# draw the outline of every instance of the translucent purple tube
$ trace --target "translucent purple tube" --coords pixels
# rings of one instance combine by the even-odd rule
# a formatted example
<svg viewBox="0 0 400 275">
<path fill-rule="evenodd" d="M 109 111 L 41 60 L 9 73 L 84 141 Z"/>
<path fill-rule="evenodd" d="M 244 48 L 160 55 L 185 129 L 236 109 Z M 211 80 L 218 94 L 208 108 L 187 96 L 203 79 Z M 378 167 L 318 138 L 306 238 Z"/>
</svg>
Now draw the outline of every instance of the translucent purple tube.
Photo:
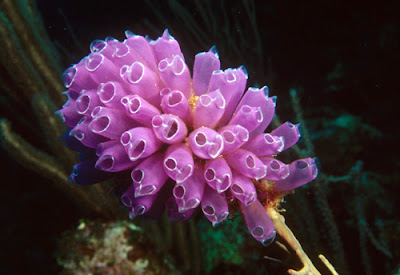
<svg viewBox="0 0 400 275">
<path fill-rule="evenodd" d="M 190 218 L 194 212 L 195 210 L 195 208 L 191 208 L 181 212 L 179 212 L 179 209 L 176 201 L 174 197 L 170 197 L 166 202 L 166 205 L 168 220 L 177 222 L 184 221 Z"/>
<path fill-rule="evenodd" d="M 248 130 L 249 132 L 250 133 L 260 125 L 263 121 L 263 115 L 261 111 L 260 107 L 252 107 L 248 105 L 242 105 L 241 107 L 236 109 L 235 113 L 229 123 L 229 125 L 240 125 Z"/>
<path fill-rule="evenodd" d="M 251 179 L 233 170 L 232 175 L 232 185 L 230 189 L 233 195 L 246 206 L 247 206 L 253 203 L 257 199 L 257 195 L 255 187 Z"/>
<path fill-rule="evenodd" d="M 149 211 L 153 205 L 157 197 L 157 194 L 153 195 L 149 195 L 136 198 L 131 202 L 132 206 L 129 212 L 129 215 L 130 219 L 134 219 L 137 215 L 142 215 Z"/>
<path fill-rule="evenodd" d="M 218 158 L 211 160 L 207 161 L 206 166 L 205 164 L 204 178 L 209 186 L 216 190 L 219 193 L 226 191 L 230 187 L 232 183 L 232 173 L 231 169 L 228 164 L 224 158 Z"/>
<path fill-rule="evenodd" d="M 155 134 L 160 141 L 169 144 L 173 144 L 178 143 L 182 141 L 186 138 L 188 130 L 184 122 L 177 116 L 170 114 L 162 114 L 153 117 L 152 122 L 152 127 Z"/>
<path fill-rule="evenodd" d="M 90 159 L 84 160 L 78 163 L 73 167 L 73 171 L 69 177 L 73 182 L 79 185 L 86 186 L 86 185 L 90 185 L 103 181 L 111 176 L 109 173 L 96 169 L 95 166 L 96 158 L 92 158 Z"/>
<path fill-rule="evenodd" d="M 59 116 L 66 125 L 71 128 L 75 127 L 78 122 L 82 119 L 82 115 L 77 112 L 76 107 L 76 99 L 73 99 L 70 95 L 70 90 L 67 91 L 63 93 L 68 96 L 68 98 L 67 102 L 63 105 L 61 109 L 55 112 L 55 114 Z"/>
<path fill-rule="evenodd" d="M 229 165 L 241 173 L 245 176 L 258 180 L 263 178 L 266 176 L 267 172 L 266 166 L 263 163 L 257 156 L 250 152 L 242 149 L 239 149 L 227 155 L 226 154 L 226 159 Z"/>
<path fill-rule="evenodd" d="M 90 116 L 91 113 L 95 107 L 99 106 L 103 106 L 102 102 L 101 102 L 96 90 L 82 90 L 79 97 L 76 100 L 75 105 L 77 113 L 81 115 L 86 115 Z"/>
<path fill-rule="evenodd" d="M 121 135 L 120 140 L 121 144 L 125 147 L 125 150 L 129 157 L 132 162 L 139 159 L 145 158 L 151 155 L 157 151 L 162 145 L 161 141 L 157 139 L 152 129 L 144 127 L 136 127 L 125 132 Z"/>
<path fill-rule="evenodd" d="M 144 126 L 151 127 L 152 123 L 151 122 L 154 116 L 162 114 L 158 109 L 138 95 L 126 95 L 121 100 L 122 105 L 125 107 L 125 111 L 128 116 Z"/>
<path fill-rule="evenodd" d="M 108 58 L 112 58 L 112 57 L 115 52 L 115 48 L 112 44 L 117 42 L 119 40 L 114 39 L 110 41 L 110 39 L 104 40 L 97 39 L 97 40 L 92 41 L 90 45 L 90 51 L 93 53 L 100 53 L 106 57 Z"/>
<path fill-rule="evenodd" d="M 125 85 L 132 91 L 136 94 L 140 96 L 150 103 L 155 106 L 159 106 L 161 101 L 159 92 L 164 86 L 161 82 L 159 76 L 155 72 L 151 70 L 141 62 L 135 61 L 131 66 L 126 65 L 120 68 L 120 75 L 124 81 Z"/>
<path fill-rule="evenodd" d="M 132 171 L 131 176 L 135 190 L 134 194 L 135 198 L 143 196 L 152 195 L 160 191 L 163 186 L 168 178 L 167 174 L 163 171 L 163 165 L 164 153 L 158 153 L 147 158 L 141 163 Z"/>
<path fill-rule="evenodd" d="M 242 149 L 244 149 L 252 152 L 257 156 L 271 156 L 277 154 L 283 150 L 284 146 L 284 139 L 281 135 L 280 137 L 271 135 L 272 134 L 264 133 L 256 135 L 250 137 L 249 141 L 245 144 L 243 145 Z"/>
<path fill-rule="evenodd" d="M 248 76 L 244 68 L 241 67 L 237 69 L 228 69 L 224 71 L 219 70 L 212 73 L 209 84 L 209 91 L 214 91 L 218 89 L 220 90 L 226 102 L 226 108 L 224 114 L 221 119 L 219 123 L 220 126 L 226 125 L 233 113 L 240 99 L 244 92 Z"/>
<path fill-rule="evenodd" d="M 186 123 L 189 123 L 191 120 L 191 111 L 189 105 L 188 100 L 181 91 L 176 90 L 172 90 L 168 88 L 164 88 L 164 89 L 160 91 L 160 95 L 162 96 L 161 107 L 165 114 L 169 114 L 176 115 Z"/>
<path fill-rule="evenodd" d="M 84 60 L 86 59 L 82 59 L 79 63 L 72 66 L 65 70 L 62 77 L 63 77 L 64 85 L 65 87 L 75 91 L 80 91 L 83 89 L 96 89 L 98 84 L 92 79 L 91 75 L 87 69 L 85 67 Z"/>
<path fill-rule="evenodd" d="M 220 90 L 216 90 L 202 95 L 198 98 L 193 114 L 193 124 L 194 128 L 198 128 L 203 126 L 205 127 L 214 128 L 222 117 L 225 111 L 226 106 L 226 102 Z"/>
<path fill-rule="evenodd" d="M 135 199 L 134 192 L 135 194 L 135 189 L 133 185 L 131 185 L 124 193 L 121 197 L 121 201 L 128 209 L 129 207 L 129 215 L 130 219 L 134 219 L 136 216 L 145 214 L 146 213 L 150 210 L 155 202 L 155 201 L 158 196 L 158 194 L 143 196 L 136 198 Z"/>
<path fill-rule="evenodd" d="M 292 162 L 289 166 L 289 172 L 290 170 L 289 176 L 282 180 L 276 182 L 274 186 L 276 190 L 283 192 L 289 191 L 301 186 L 313 180 L 317 177 L 318 173 L 318 169 L 315 162 L 315 159 L 309 158 L 301 159 Z"/>
<path fill-rule="evenodd" d="M 257 199 L 252 204 L 248 205 L 241 204 L 241 208 L 249 231 L 254 238 L 259 241 L 264 245 L 267 246 L 272 243 L 275 238 L 276 234 L 273 224 L 265 209 Z"/>
<path fill-rule="evenodd" d="M 83 59 L 85 66 L 86 70 L 89 72 L 91 77 L 98 85 L 110 81 L 122 81 L 118 73 L 119 71 L 116 65 L 110 60 L 103 55 L 99 53 L 92 53 Z"/>
<path fill-rule="evenodd" d="M 281 125 L 277 128 L 271 132 L 271 135 L 281 137 L 283 137 L 284 141 L 284 146 L 282 150 L 282 151 L 287 149 L 297 143 L 300 137 L 300 134 L 298 129 L 299 125 L 299 124 L 296 125 L 289 122 L 285 122 L 285 123 Z"/>
<path fill-rule="evenodd" d="M 192 176 L 188 178 L 184 181 L 180 183 L 176 184 L 173 190 L 173 195 L 175 199 L 176 203 L 178 207 L 178 212 L 186 212 L 187 210 L 194 209 L 199 206 L 201 201 L 203 197 L 205 182 L 203 174 L 204 173 L 204 169 L 201 164 L 196 164 L 195 168 Z"/>
<path fill-rule="evenodd" d="M 226 199 L 225 193 L 219 193 L 207 185 L 205 185 L 204 194 L 201 203 L 202 210 L 207 219 L 211 221 L 214 227 L 227 218 L 229 214 L 228 205 Z"/>
<path fill-rule="evenodd" d="M 206 159 L 213 159 L 219 156 L 223 150 L 224 142 L 222 136 L 217 132 L 211 129 L 206 127 L 202 127 L 192 132 L 189 136 L 189 144 L 194 154 L 201 158 Z"/>
<path fill-rule="evenodd" d="M 188 178 L 193 174 L 194 166 L 194 162 L 192 154 L 189 148 L 185 144 L 179 143 L 181 144 L 174 144 L 169 146 L 165 154 L 164 163 L 164 170 L 169 177 L 177 182 L 178 184 L 184 181 Z"/>
<path fill-rule="evenodd" d="M 289 166 L 286 164 L 276 159 L 272 158 L 261 158 L 262 161 L 267 168 L 267 174 L 265 177 L 265 179 L 273 181 L 277 181 L 282 180 L 288 177 L 290 172 L 289 170 Z"/>
<path fill-rule="evenodd" d="M 91 114 L 92 118 L 93 118 L 89 125 L 89 129 L 93 132 L 102 136 L 109 138 L 116 139 L 120 138 L 121 134 L 129 129 L 137 126 L 137 123 L 131 119 L 126 115 L 124 111 L 116 109 L 105 107 L 98 106 L 93 109 Z"/>
<path fill-rule="evenodd" d="M 120 66 L 129 65 L 131 64 L 139 58 L 139 55 L 136 53 L 127 45 L 118 41 L 114 41 L 116 42 L 112 43 L 112 47 L 114 48 L 114 51 L 111 58 L 110 59 L 116 64 Z"/>
<path fill-rule="evenodd" d="M 153 71 L 157 71 L 157 62 L 156 62 L 154 53 L 152 48 L 148 42 L 143 36 L 137 35 L 133 33 L 130 31 L 126 31 L 125 34 L 127 38 L 123 43 L 128 46 L 132 49 L 134 53 L 138 54 L 137 58 L 137 62 L 138 61 L 144 64 L 148 67 Z"/>
<path fill-rule="evenodd" d="M 172 190 L 175 184 L 176 183 L 169 179 L 167 181 L 159 192 L 157 192 L 157 197 L 150 210 L 146 212 L 143 216 L 144 218 L 153 220 L 154 221 L 158 219 L 162 216 L 166 209 L 166 202 L 170 197 L 171 199 Z"/>
<path fill-rule="evenodd" d="M 100 84 L 97 93 L 102 104 L 103 104 L 108 107 L 119 108 L 121 108 L 121 98 L 126 95 L 128 94 L 125 87 L 120 83 L 115 81 L 111 81 L 104 83 Z"/>
<path fill-rule="evenodd" d="M 188 100 L 190 97 L 191 79 L 189 70 L 183 59 L 181 55 L 175 55 L 175 56 L 164 59 L 160 61 L 158 65 L 158 69 L 160 77 L 164 84 L 172 90 L 180 90 Z"/>
<path fill-rule="evenodd" d="M 182 53 L 178 42 L 173 36 L 169 34 L 168 29 L 166 29 L 163 33 L 163 35 L 156 40 L 155 41 L 151 41 L 150 44 L 152 47 L 156 60 L 160 61 L 166 58 L 169 58 L 178 55 L 182 57 L 183 59 L 183 55 Z"/>
<path fill-rule="evenodd" d="M 62 139 L 65 144 L 68 148 L 77 152 L 80 152 L 88 150 L 92 150 L 92 148 L 89 148 L 84 145 L 77 139 L 72 135 L 70 135 L 70 133 L 72 129 L 69 128 L 64 135 L 61 136 Z"/>
<path fill-rule="evenodd" d="M 253 107 L 259 107 L 262 114 L 262 121 L 258 127 L 252 131 L 252 135 L 257 134 L 263 133 L 272 120 L 275 113 L 276 97 L 268 97 L 268 87 L 265 86 L 260 89 L 250 87 L 244 95 L 238 104 L 237 109 L 241 108 L 242 106 L 247 105 Z"/>
<path fill-rule="evenodd" d="M 74 137 L 78 140 L 84 145 L 91 148 L 96 148 L 98 144 L 106 141 L 110 139 L 103 136 L 97 134 L 90 130 L 89 126 L 92 121 L 91 117 L 85 116 L 84 116 L 70 132 L 70 135 Z"/>
<path fill-rule="evenodd" d="M 222 154 L 226 154 L 231 152 L 239 148 L 243 145 L 246 145 L 249 139 L 249 131 L 245 128 L 239 125 L 227 125 L 229 126 L 222 127 L 218 132 L 222 135 L 224 142 L 224 148 Z"/>
<path fill-rule="evenodd" d="M 208 92 L 208 88 L 211 76 L 214 71 L 220 70 L 220 61 L 215 47 L 213 47 L 207 52 L 198 53 L 195 57 L 194 65 L 193 70 L 193 77 L 192 84 L 195 96 L 199 96 Z"/>
<path fill-rule="evenodd" d="M 98 158 L 95 165 L 96 168 L 102 170 L 109 172 L 116 172 L 125 170 L 133 168 L 139 164 L 141 160 L 131 161 L 126 153 L 124 146 L 120 142 L 119 140 L 113 140 L 98 144 L 96 151 Z"/>
</svg>

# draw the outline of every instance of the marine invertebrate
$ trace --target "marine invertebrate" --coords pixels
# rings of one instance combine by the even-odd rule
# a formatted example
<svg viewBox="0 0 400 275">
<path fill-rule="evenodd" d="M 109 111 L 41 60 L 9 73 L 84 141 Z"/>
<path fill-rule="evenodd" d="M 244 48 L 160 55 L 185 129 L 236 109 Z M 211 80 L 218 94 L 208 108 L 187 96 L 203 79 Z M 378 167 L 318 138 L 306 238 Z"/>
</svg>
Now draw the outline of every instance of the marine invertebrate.
<svg viewBox="0 0 400 275">
<path fill-rule="evenodd" d="M 109 177 L 111 173 L 131 169 L 132 184 L 121 197 L 121 201 L 128 209 L 131 218 L 141 215 L 160 215 L 151 210 L 166 207 L 169 219 L 179 221 L 189 219 L 196 208 L 200 205 L 205 216 L 215 225 L 225 220 L 229 214 L 228 203 L 233 208 L 240 209 L 250 232 L 255 239 L 265 244 L 274 239 L 275 233 L 272 222 L 264 208 L 275 207 L 283 194 L 314 179 L 318 171 L 313 159 L 307 158 L 295 161 L 287 165 L 273 157 L 293 145 L 299 140 L 298 126 L 287 122 L 269 133 L 263 132 L 274 117 L 276 97 L 268 97 L 268 87 L 245 89 L 247 81 L 247 71 L 243 68 L 221 70 L 218 55 L 214 48 L 196 55 L 192 79 L 178 43 L 167 31 L 155 41 L 148 41 L 143 37 L 126 31 L 127 39 L 122 42 L 112 38 L 93 41 L 90 47 L 91 53 L 76 64 L 67 69 L 63 74 L 68 101 L 58 113 L 70 130 L 66 139 L 71 148 L 85 153 L 81 162 L 75 165 L 70 178 L 78 184 L 89 185 Z M 171 195 L 161 191 L 168 178 L 176 182 Z"/>
</svg>

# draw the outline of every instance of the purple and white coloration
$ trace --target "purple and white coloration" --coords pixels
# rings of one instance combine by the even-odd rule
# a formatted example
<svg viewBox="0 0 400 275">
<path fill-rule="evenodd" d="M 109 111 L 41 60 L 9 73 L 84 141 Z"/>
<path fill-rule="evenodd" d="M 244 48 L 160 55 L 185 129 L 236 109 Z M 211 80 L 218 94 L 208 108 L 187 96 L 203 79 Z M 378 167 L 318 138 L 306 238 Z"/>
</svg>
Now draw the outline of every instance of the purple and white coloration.
<svg viewBox="0 0 400 275">
<path fill-rule="evenodd" d="M 130 171 L 132 185 L 122 194 L 121 201 L 129 210 L 129 217 L 159 215 L 166 209 L 169 218 L 174 221 L 187 220 L 199 206 L 206 217 L 215 226 L 228 218 L 230 211 L 241 210 L 252 237 L 264 244 L 269 244 L 275 237 L 274 227 L 265 209 L 272 203 L 268 192 L 284 194 L 316 178 L 318 172 L 314 159 L 308 158 L 285 164 L 274 158 L 279 153 L 296 144 L 300 136 L 297 125 L 287 122 L 270 133 L 263 133 L 275 114 L 276 97 L 268 97 L 268 88 L 250 88 L 245 92 L 248 75 L 244 67 L 221 70 L 219 57 L 214 48 L 195 56 L 194 68 L 191 76 L 178 43 L 166 30 L 161 37 L 154 41 L 127 31 L 125 40 L 121 42 L 112 38 L 92 42 L 89 55 L 65 71 L 63 77 L 68 100 L 58 113 L 69 128 L 64 140 L 70 148 L 81 152 L 81 162 L 75 165 L 70 179 L 80 185 L 94 184 L 110 177 L 113 173 L 126 170 Z M 167 188 L 171 180 L 175 182 L 174 186 Z"/>
</svg>

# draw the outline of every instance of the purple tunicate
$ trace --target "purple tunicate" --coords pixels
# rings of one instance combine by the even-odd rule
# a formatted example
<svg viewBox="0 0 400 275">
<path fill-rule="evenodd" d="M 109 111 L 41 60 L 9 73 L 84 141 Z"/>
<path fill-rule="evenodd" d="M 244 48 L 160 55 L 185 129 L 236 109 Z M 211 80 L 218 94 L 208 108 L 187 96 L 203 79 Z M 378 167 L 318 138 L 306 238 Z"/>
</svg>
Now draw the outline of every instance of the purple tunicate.
<svg viewBox="0 0 400 275">
<path fill-rule="evenodd" d="M 178 41 L 172 36 L 169 33 L 167 28 L 163 33 L 163 35 L 156 40 L 155 41 L 151 41 L 150 44 L 153 48 L 154 54 L 157 60 L 160 61 L 166 58 L 169 58 L 177 55 L 183 57 Z"/>
<path fill-rule="evenodd" d="M 202 199 L 204 191 L 205 185 L 205 180 L 203 175 L 204 169 L 201 164 L 197 164 L 192 175 L 184 181 L 176 184 L 173 190 L 173 195 L 175 199 L 176 203 L 178 207 L 178 212 L 182 213 L 188 211 L 186 210 L 195 209 L 199 204 Z"/>
<path fill-rule="evenodd" d="M 85 58 L 81 61 L 84 61 L 85 67 L 94 81 L 99 85 L 106 82 L 111 81 L 122 81 L 118 73 L 118 67 L 110 60 L 103 55 L 99 53 L 91 53 Z"/>
<path fill-rule="evenodd" d="M 139 160 L 131 161 L 126 153 L 124 146 L 120 142 L 119 140 L 113 140 L 98 144 L 96 151 L 98 158 L 95 165 L 96 168 L 102 170 L 109 172 L 114 172 L 123 171 L 137 166 L 140 162 Z"/>
<path fill-rule="evenodd" d="M 104 142 L 108 140 L 109 139 L 96 133 L 92 131 L 89 127 L 89 126 L 92 121 L 91 117 L 84 116 L 70 132 L 70 135 L 74 137 L 78 140 L 84 145 L 91 148 L 96 148 L 99 143 Z"/>
<path fill-rule="evenodd" d="M 262 205 L 258 200 L 255 200 L 254 203 L 247 205 L 241 204 L 241 209 L 247 225 L 248 229 L 254 238 L 259 241 L 266 246 L 273 242 L 276 235 L 276 231 L 275 230 L 272 222 L 266 211 Z"/>
<path fill-rule="evenodd" d="M 79 152 L 81 152 L 89 150 L 93 150 L 93 149 L 84 145 L 77 139 L 72 135 L 70 135 L 70 133 L 72 129 L 69 128 L 64 135 L 61 136 L 61 138 L 66 146 L 70 149 Z"/>
<path fill-rule="evenodd" d="M 203 126 L 205 127 L 214 128 L 217 124 L 223 115 L 225 111 L 226 106 L 226 102 L 220 90 L 216 90 L 202 95 L 198 98 L 194 111 L 193 118 L 193 124 L 194 128 L 198 128 Z"/>
<path fill-rule="evenodd" d="M 125 111 L 128 116 L 139 123 L 145 126 L 149 127 L 153 126 L 151 122 L 154 116 L 162 114 L 156 107 L 155 107 L 144 99 L 138 95 L 126 95 L 121 100 L 121 104 L 125 107 Z"/>
<path fill-rule="evenodd" d="M 222 135 L 224 142 L 224 148 L 222 153 L 224 154 L 224 155 L 233 151 L 239 148 L 243 145 L 246 145 L 249 139 L 249 131 L 245 128 L 239 125 L 229 125 L 221 128 L 218 132 Z"/>
<path fill-rule="evenodd" d="M 318 172 L 314 159 L 308 158 L 295 161 L 288 165 L 276 159 L 279 153 L 295 144 L 299 138 L 298 126 L 287 122 L 269 133 L 264 133 L 275 113 L 276 97 L 269 97 L 267 87 L 246 89 L 248 75 L 245 67 L 221 69 L 219 57 L 214 47 L 195 56 L 192 77 L 178 42 L 165 30 L 162 36 L 155 40 L 125 31 L 126 39 L 122 42 L 112 37 L 93 41 L 90 46 L 90 53 L 62 74 L 68 100 L 57 113 L 69 128 L 63 138 L 67 146 L 79 152 L 80 162 L 74 166 L 70 180 L 81 185 L 87 185 L 102 181 L 114 174 L 118 175 L 118 182 L 130 182 L 128 174 L 131 173 L 132 183 L 121 197 L 121 202 L 128 208 L 131 219 L 139 215 L 156 219 L 166 210 L 169 220 L 182 221 L 189 219 L 200 204 L 205 216 L 215 225 L 227 219 L 230 206 L 232 212 L 240 207 L 250 232 L 255 239 L 267 245 L 274 238 L 274 229 L 265 208 L 278 205 L 285 193 L 314 179 Z"/>
<path fill-rule="evenodd" d="M 186 123 L 189 123 L 191 120 L 191 112 L 188 100 L 181 91 L 176 90 L 172 90 L 172 92 L 169 88 L 165 88 L 159 92 L 162 97 L 161 104 L 162 109 L 165 114 L 169 114 L 176 115 Z"/>
<path fill-rule="evenodd" d="M 220 70 L 220 61 L 217 53 L 214 46 L 207 52 L 198 53 L 195 57 L 194 65 L 193 70 L 193 77 L 192 84 L 195 96 L 199 96 L 208 92 L 208 88 L 211 76 L 214 71 Z"/>
<path fill-rule="evenodd" d="M 277 181 L 274 186 L 276 190 L 284 192 L 292 190 L 305 184 L 313 180 L 317 177 L 318 173 L 318 169 L 315 162 L 315 159 L 309 158 L 300 159 L 293 162 L 289 165 L 289 169 L 290 173 L 285 179 Z"/>
<path fill-rule="evenodd" d="M 300 134 L 298 129 L 299 125 L 299 124 L 296 125 L 289 122 L 285 122 L 285 123 L 281 125 L 277 128 L 271 132 L 271 135 L 281 137 L 283 137 L 284 142 L 284 146 L 282 150 L 282 151 L 287 149 L 296 144 L 300 137 Z"/>
<path fill-rule="evenodd" d="M 67 126 L 71 128 L 75 127 L 78 122 L 82 119 L 82 115 L 77 112 L 76 107 L 76 99 L 72 98 L 70 95 L 70 90 L 67 91 L 63 93 L 68 96 L 68 98 L 67 102 L 63 105 L 61 109 L 55 112 L 62 120 Z"/>
<path fill-rule="evenodd" d="M 169 144 L 173 144 L 181 142 L 186 138 L 188 130 L 184 122 L 177 116 L 169 114 L 158 115 L 153 117 L 152 122 L 152 127 L 155 134 L 160 141 Z"/>
<path fill-rule="evenodd" d="M 254 129 L 255 129 L 261 124 L 263 120 L 263 116 L 260 108 L 258 107 L 252 107 L 248 105 L 242 105 L 239 109 L 238 107 L 232 118 L 228 124 L 231 125 L 240 125 L 248 130 L 250 134 Z"/>
<path fill-rule="evenodd" d="M 140 62 L 144 64 L 148 67 L 153 71 L 157 71 L 157 63 L 155 59 L 154 53 L 152 48 L 146 39 L 142 36 L 134 34 L 130 31 L 126 31 L 125 34 L 127 38 L 123 43 L 131 48 L 134 53 L 138 55 L 136 57 L 138 62 Z"/>
<path fill-rule="evenodd" d="M 172 90 L 177 90 L 181 91 L 186 98 L 190 98 L 190 92 L 191 84 L 190 73 L 188 68 L 183 59 L 180 55 L 175 55 L 175 56 L 164 59 L 159 62 L 158 67 L 160 77 L 164 84 Z"/>
<path fill-rule="evenodd" d="M 115 52 L 115 48 L 112 44 L 117 41 L 116 39 L 112 41 L 111 42 L 108 38 L 107 41 L 98 39 L 93 41 L 92 41 L 89 48 L 92 53 L 100 53 L 106 57 L 108 58 L 112 58 L 112 57 Z"/>
<path fill-rule="evenodd" d="M 179 212 L 179 209 L 176 201 L 174 197 L 170 197 L 166 202 L 167 215 L 169 220 L 172 221 L 181 222 L 179 221 L 184 221 L 190 218 L 195 210 L 195 208 L 192 208 Z"/>
<path fill-rule="evenodd" d="M 156 194 L 152 195 L 143 196 L 133 199 L 131 203 L 132 205 L 129 214 L 130 219 L 134 219 L 137 215 L 142 215 L 149 211 L 158 195 Z"/>
<path fill-rule="evenodd" d="M 114 46 L 114 51 L 111 58 L 110 59 L 116 64 L 120 66 L 129 65 L 131 64 L 139 58 L 140 58 L 138 54 L 134 52 L 134 50 L 127 45 L 118 41 L 111 43 L 113 48 Z"/>
<path fill-rule="evenodd" d="M 110 81 L 105 83 L 100 84 L 99 89 L 98 87 L 97 93 L 99 97 L 99 99 L 105 106 L 110 107 L 117 108 L 121 108 L 121 98 L 126 95 L 128 94 L 128 93 L 124 87 L 119 83 L 114 81 Z"/>
<path fill-rule="evenodd" d="M 194 167 L 194 162 L 192 154 L 189 148 L 185 145 L 181 143 L 182 144 L 174 144 L 169 146 L 165 154 L 164 163 L 164 170 L 168 176 L 174 180 L 178 183 L 182 182 L 192 175 Z"/>
<path fill-rule="evenodd" d="M 120 68 L 120 74 L 125 84 L 131 91 L 135 91 L 135 93 L 143 98 L 150 103 L 155 106 L 160 106 L 160 97 L 159 92 L 164 86 L 161 82 L 158 75 L 147 67 L 141 62 L 135 61 L 131 66 L 126 65 Z"/>
<path fill-rule="evenodd" d="M 163 169 L 163 165 L 164 153 L 158 153 L 147 158 L 141 163 L 132 171 L 131 176 L 135 190 L 134 196 L 137 198 L 142 196 L 151 195 L 157 193 L 162 187 L 165 183 L 168 177 Z"/>
<path fill-rule="evenodd" d="M 91 113 L 95 107 L 99 106 L 103 106 L 103 105 L 98 95 L 96 90 L 82 90 L 79 97 L 77 98 L 75 103 L 76 107 L 76 111 L 81 115 L 86 115 L 90 116 Z"/>
<path fill-rule="evenodd" d="M 263 163 L 257 156 L 250 152 L 242 149 L 239 149 L 227 155 L 226 158 L 227 161 L 230 166 L 249 178 L 253 178 L 257 180 L 264 178 L 266 176 L 267 172 L 266 166 Z"/>
<path fill-rule="evenodd" d="M 286 164 L 276 159 L 272 158 L 261 158 L 262 161 L 267 168 L 267 174 L 265 177 L 265 179 L 273 181 L 277 181 L 285 179 L 289 174 L 289 166 Z"/>
<path fill-rule="evenodd" d="M 88 70 L 85 68 L 84 59 L 82 59 L 79 63 L 72 66 L 65 70 L 62 77 L 63 77 L 64 85 L 65 87 L 75 91 L 79 91 L 83 89 L 96 89 L 98 85 L 92 78 Z"/>
<path fill-rule="evenodd" d="M 204 190 L 204 194 L 201 203 L 201 207 L 203 212 L 207 219 L 211 221 L 214 227 L 227 218 L 229 214 L 227 201 L 224 193 L 219 193 L 207 185 L 206 185 Z"/>
<path fill-rule="evenodd" d="M 284 139 L 281 135 L 280 137 L 271 135 L 272 134 L 265 133 L 252 136 L 247 143 L 243 145 L 242 149 L 244 149 L 252 152 L 257 156 L 271 156 L 277 154 L 283 150 L 284 146 Z"/>
<path fill-rule="evenodd" d="M 151 155 L 157 151 L 162 145 L 161 141 L 157 139 L 152 129 L 144 127 L 137 127 L 123 133 L 120 138 L 120 142 L 125 148 L 125 150 L 131 160 L 133 161 L 147 157 Z"/>
<path fill-rule="evenodd" d="M 255 187 L 253 183 L 250 178 L 244 176 L 240 173 L 233 171 L 232 174 L 232 185 L 230 189 L 231 193 L 239 200 L 245 205 L 247 206 L 253 203 L 257 199 L 257 195 Z"/>
<path fill-rule="evenodd" d="M 232 183 L 232 173 L 231 169 L 228 164 L 224 158 L 218 158 L 211 160 L 207 161 L 205 168 L 204 174 L 204 178 L 209 186 L 216 190 L 219 193 L 226 191 L 230 187 Z"/>
<path fill-rule="evenodd" d="M 263 133 L 272 120 L 275 113 L 276 97 L 268 97 L 268 87 L 265 86 L 260 89 L 250 87 L 244 95 L 240 101 L 237 108 L 238 109 L 245 105 L 258 108 L 261 112 L 263 118 L 262 121 L 257 128 L 252 131 L 252 135 L 256 134 Z"/>
<path fill-rule="evenodd" d="M 93 132 L 102 136 L 109 138 L 118 139 L 121 135 L 121 134 L 127 130 L 137 126 L 137 123 L 129 118 L 124 111 L 112 108 L 98 106 L 93 109 L 91 114 L 92 118 L 93 118 L 89 125 L 89 129 Z"/>
<path fill-rule="evenodd" d="M 212 73 L 210 80 L 209 87 L 208 91 L 214 91 L 219 89 L 223 96 L 226 102 L 226 108 L 224 113 L 220 121 L 219 120 L 219 125 L 224 126 L 230 119 L 240 99 L 244 92 L 248 76 L 246 72 L 241 68 L 236 69 L 228 69 L 224 71 L 219 70 Z"/>
<path fill-rule="evenodd" d="M 224 144 L 222 136 L 217 132 L 211 129 L 206 127 L 202 127 L 192 132 L 189 136 L 189 144 L 194 154 L 201 158 L 206 159 L 213 159 L 218 157 L 221 153 L 223 149 Z"/>
<path fill-rule="evenodd" d="M 103 181 L 111 176 L 110 175 L 110 174 L 106 172 L 96 169 L 95 166 L 96 159 L 94 158 L 90 158 L 92 159 L 87 159 L 80 162 L 74 165 L 73 170 L 73 171 L 69 177 L 73 182 L 79 185 L 86 186 L 86 185 L 90 185 Z"/>
<path fill-rule="evenodd" d="M 171 196 L 172 191 L 175 184 L 176 183 L 169 179 L 163 186 L 162 189 L 157 192 L 157 197 L 150 210 L 146 212 L 143 216 L 144 218 L 153 220 L 154 221 L 160 218 L 163 214 L 166 209 L 166 202 Z"/>
</svg>

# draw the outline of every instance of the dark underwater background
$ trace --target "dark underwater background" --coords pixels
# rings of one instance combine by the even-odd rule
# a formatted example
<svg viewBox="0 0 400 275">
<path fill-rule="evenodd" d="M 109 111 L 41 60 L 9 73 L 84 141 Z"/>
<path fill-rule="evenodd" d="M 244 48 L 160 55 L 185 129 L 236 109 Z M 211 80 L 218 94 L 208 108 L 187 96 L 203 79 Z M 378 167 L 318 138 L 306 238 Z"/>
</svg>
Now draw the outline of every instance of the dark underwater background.
<svg viewBox="0 0 400 275">
<path fill-rule="evenodd" d="M 317 180 L 287 196 L 284 215 L 288 224 L 309 256 L 324 275 L 329 273 L 316 257 L 320 252 L 328 258 L 340 274 L 400 274 L 400 223 L 398 218 L 400 207 L 398 198 L 400 189 L 399 130 L 400 29 L 399 18 L 400 6 L 397 1 L 203 1 L 85 1 L 15 0 L 19 3 L 31 2 L 36 11 L 36 18 L 29 18 L 29 24 L 39 24 L 47 34 L 47 42 L 55 49 L 53 54 L 62 68 L 67 68 L 88 54 L 90 41 L 111 36 L 123 41 L 125 29 L 155 39 L 167 28 L 179 42 L 189 68 L 193 65 L 194 55 L 216 45 L 220 56 L 221 68 L 237 67 L 244 64 L 249 72 L 248 86 L 269 86 L 271 96 L 278 95 L 277 114 L 281 121 L 302 122 L 309 132 L 315 155 L 320 161 L 320 183 L 325 191 L 322 199 L 312 189 Z M 41 175 L 40 169 L 22 161 L 7 149 L 7 135 L 2 132 L 1 164 L 0 219 L 0 274 L 56 274 L 62 271 L 62 257 L 68 254 L 68 239 L 60 240 L 63 232 L 74 229 L 86 219 L 87 228 L 94 228 L 99 225 L 89 226 L 91 220 L 102 220 L 106 225 L 113 219 L 86 210 L 59 189 L 51 178 Z M 235 221 L 214 230 L 200 214 L 193 218 L 197 229 L 202 260 L 182 262 L 182 254 L 173 244 L 171 249 L 160 250 L 153 234 L 143 234 L 139 251 L 154 249 L 157 253 L 145 256 L 171 262 L 171 275 L 194 270 L 199 273 L 220 274 L 284 274 L 288 268 L 301 267 L 295 260 L 287 258 L 273 246 L 263 247 L 241 231 Z M 30 99 L 9 78 L 14 73 L 7 64 L 12 59 L 1 47 L 0 85 L 1 101 L 0 117 L 11 123 L 11 129 L 35 148 L 62 159 L 62 155 L 50 150 Z M 301 116 L 294 106 L 290 90 L 295 91 L 301 107 Z M 2 2 L 0 8 L 3 18 L 12 17 Z M 191 239 L 184 237 L 185 247 L 192 249 Z M 35 75 L 19 75 L 22 82 L 27 78 L 35 79 Z M 301 138 L 299 146 L 306 151 L 305 141 Z M 3 27 L 13 23 L 2 19 Z M 54 102 L 56 109 L 62 108 L 60 102 Z M 108 201 L 105 197 L 102 207 L 107 208 Z M 330 209 L 321 209 L 325 201 Z M 280 261 L 264 259 L 266 255 Z M 55 72 L 61 82 L 61 71 Z M 204 12 L 199 6 L 211 8 Z M 108 195 L 113 197 L 113 190 L 109 189 Z M 8 35 L 8 41 L 16 41 Z"/>
</svg>

